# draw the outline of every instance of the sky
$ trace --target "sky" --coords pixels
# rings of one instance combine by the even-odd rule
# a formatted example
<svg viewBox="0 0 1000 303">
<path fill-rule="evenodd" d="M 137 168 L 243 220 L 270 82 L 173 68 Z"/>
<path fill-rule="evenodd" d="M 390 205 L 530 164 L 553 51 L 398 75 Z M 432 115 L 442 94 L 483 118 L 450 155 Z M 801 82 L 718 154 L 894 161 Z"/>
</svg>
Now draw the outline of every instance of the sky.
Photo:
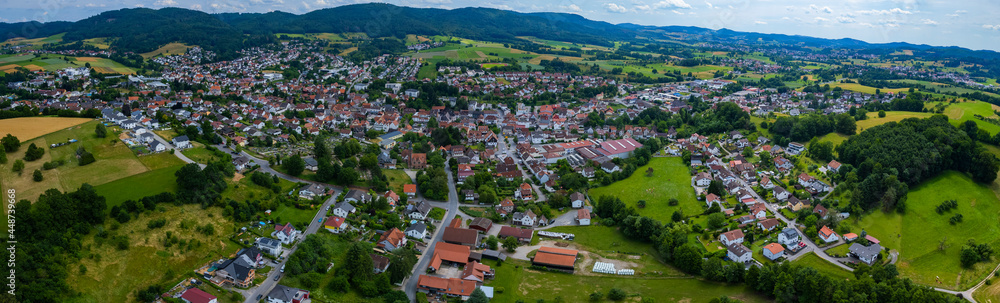
<svg viewBox="0 0 1000 303">
<path fill-rule="evenodd" d="M 580 0 L 388 0 L 383 2 L 405 6 L 438 8 L 485 7 L 526 12 L 559 12 L 579 14 L 590 19 L 616 23 L 631 23 L 656 26 L 679 25 L 767 33 L 793 34 L 826 38 L 852 38 L 874 43 L 903 42 L 941 46 L 959 46 L 977 50 L 982 49 L 1000 51 L 1000 19 L 992 15 L 1000 11 L 1000 2 L 992 0 L 929 1 L 919 0 L 854 0 L 832 1 L 790 0 L 610 0 L 584 1 Z M 0 0 L 0 22 L 41 21 L 75 21 L 110 10 L 139 7 L 151 8 L 178 7 L 204 11 L 209 13 L 282 11 L 299 14 L 318 9 L 372 1 L 350 0 L 221 0 L 207 1 L 185 0 L 38 0 L 32 1 Z"/>
</svg>

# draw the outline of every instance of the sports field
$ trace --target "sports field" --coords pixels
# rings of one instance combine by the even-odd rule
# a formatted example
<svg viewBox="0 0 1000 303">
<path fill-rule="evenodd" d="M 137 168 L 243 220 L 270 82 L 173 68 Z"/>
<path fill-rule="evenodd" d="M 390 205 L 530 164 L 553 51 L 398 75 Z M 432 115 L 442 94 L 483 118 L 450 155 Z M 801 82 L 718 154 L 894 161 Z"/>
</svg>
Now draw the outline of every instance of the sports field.
<svg viewBox="0 0 1000 303">
<path fill-rule="evenodd" d="M 682 210 L 685 215 L 694 215 L 703 212 L 702 203 L 696 199 L 694 190 L 691 186 L 691 176 L 687 167 L 679 157 L 655 157 L 645 166 L 636 169 L 632 176 L 607 186 L 590 189 L 589 194 L 591 198 L 596 200 L 603 195 L 608 195 L 622 199 L 629 206 L 635 207 L 640 214 L 664 222 L 670 222 L 672 214 L 677 210 Z M 669 206 L 668 200 L 675 197 L 680 203 L 676 206 Z M 640 200 L 646 200 L 646 208 L 639 208 L 636 203 Z M 655 170 L 652 177 L 647 177 L 646 170 L 651 167 Z"/>
</svg>

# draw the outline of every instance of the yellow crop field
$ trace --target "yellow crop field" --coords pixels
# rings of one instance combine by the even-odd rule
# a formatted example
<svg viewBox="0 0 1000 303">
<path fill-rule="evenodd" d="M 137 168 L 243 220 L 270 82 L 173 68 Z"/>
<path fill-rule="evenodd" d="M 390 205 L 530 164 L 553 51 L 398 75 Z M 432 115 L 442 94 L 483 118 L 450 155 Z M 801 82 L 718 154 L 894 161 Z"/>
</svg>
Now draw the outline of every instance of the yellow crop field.
<svg viewBox="0 0 1000 303">
<path fill-rule="evenodd" d="M 9 133 L 19 138 L 20 142 L 25 142 L 43 135 L 74 126 L 93 120 L 89 118 L 74 118 L 52 117 L 24 117 L 20 118 L 4 119 L 0 120 L 0 136 L 4 136 Z"/>
</svg>

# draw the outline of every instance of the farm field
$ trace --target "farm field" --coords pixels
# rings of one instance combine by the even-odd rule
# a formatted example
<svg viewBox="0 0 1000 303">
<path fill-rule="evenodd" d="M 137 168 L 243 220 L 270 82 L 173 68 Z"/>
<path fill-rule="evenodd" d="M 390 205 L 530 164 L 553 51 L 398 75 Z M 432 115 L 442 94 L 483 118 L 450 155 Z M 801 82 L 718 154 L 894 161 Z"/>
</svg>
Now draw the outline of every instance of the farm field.
<svg viewBox="0 0 1000 303">
<path fill-rule="evenodd" d="M 967 121 L 972 121 L 976 122 L 979 128 L 988 131 L 992 136 L 1000 131 L 1000 126 L 984 121 L 977 119 L 975 115 L 991 118 L 998 118 L 994 112 L 995 107 L 991 104 L 980 101 L 967 101 L 965 102 L 959 102 L 948 104 L 947 108 L 944 109 L 944 113 L 949 117 L 950 121 L 953 125 L 959 126 Z M 924 107 L 933 108 L 942 102 L 935 102 L 931 103 L 927 103 Z"/>
<path fill-rule="evenodd" d="M 35 161 L 25 162 L 24 173 L 19 176 L 14 173 L 9 173 L 13 160 L 4 165 L 3 183 L 12 188 L 18 188 L 20 198 L 34 200 L 47 189 L 54 188 L 64 192 L 76 189 L 85 182 L 95 186 L 148 171 L 149 170 L 126 145 L 116 139 L 110 138 L 115 136 L 113 129 L 109 129 L 109 138 L 98 138 L 93 134 L 97 121 L 91 121 L 68 129 L 62 130 L 28 141 L 22 140 L 22 147 L 16 152 L 7 154 L 9 159 L 21 159 L 31 142 L 45 149 L 43 157 Z M 43 170 L 44 181 L 34 183 L 30 173 L 41 168 L 43 163 L 62 159 L 66 164 L 51 170 Z M 77 147 L 82 147 L 95 155 L 96 162 L 81 167 L 77 165 L 76 152 Z M 75 139 L 80 141 L 64 146 L 49 149 L 49 144 L 66 142 L 70 139 Z"/>
<path fill-rule="evenodd" d="M 22 142 L 36 138 L 43 135 L 94 120 L 89 118 L 74 118 L 52 117 L 23 117 L 19 118 L 5 119 L 0 120 L 0 136 L 4 136 L 8 133 L 19 138 Z"/>
<path fill-rule="evenodd" d="M 792 262 L 793 264 L 810 267 L 820 272 L 828 275 L 832 278 L 849 279 L 855 279 L 853 273 L 847 271 L 837 266 L 832 264 L 816 255 L 815 253 L 811 252 Z M 757 251 L 755 251 L 756 256 Z"/>
<path fill-rule="evenodd" d="M 978 302 L 990 303 L 995 302 L 1000 302 L 1000 284 L 998 284 L 999 280 L 994 277 L 992 281 L 991 285 L 984 284 L 973 293 L 973 298 Z"/>
<path fill-rule="evenodd" d="M 626 278 L 615 276 L 586 276 L 578 274 L 543 272 L 527 269 L 530 264 L 525 261 L 507 261 L 499 267 L 492 259 L 483 262 L 496 270 L 496 279 L 486 281 L 485 285 L 504 289 L 503 293 L 496 294 L 491 303 L 511 303 L 519 301 L 530 302 L 544 299 L 547 303 L 561 297 L 562 302 L 587 302 L 591 293 L 599 291 L 605 294 L 613 288 L 618 288 L 633 296 L 628 302 L 636 302 L 642 298 L 655 298 L 656 302 L 707 302 L 712 299 L 722 296 L 739 299 L 744 302 L 767 302 L 768 300 L 741 285 L 728 285 L 721 283 L 708 282 L 694 278 L 679 277 L 671 278 Z"/>
<path fill-rule="evenodd" d="M 857 126 L 857 132 L 859 133 L 868 128 L 890 122 L 897 122 L 907 118 L 926 118 L 934 115 L 931 113 L 924 113 L 901 111 L 886 111 L 886 117 L 882 118 L 878 118 L 878 112 L 869 112 L 866 120 L 861 120 L 856 122 Z"/>
<path fill-rule="evenodd" d="M 670 222 L 672 213 L 680 208 L 686 216 L 702 213 L 701 203 L 696 199 L 694 190 L 691 186 L 691 177 L 687 167 L 679 157 L 653 157 L 647 165 L 636 169 L 635 173 L 627 179 L 616 182 L 610 185 L 591 189 L 589 192 L 591 199 L 598 199 L 602 194 L 620 198 L 629 206 L 636 207 L 640 214 L 664 222 Z M 679 206 L 669 206 L 667 201 L 673 197 L 679 200 Z M 638 208 L 637 204 L 638 200 L 645 200 L 647 204 L 646 208 Z M 651 167 L 655 170 L 652 177 L 646 177 L 646 170 Z"/>
<path fill-rule="evenodd" d="M 899 260 L 896 265 L 902 277 L 913 279 L 916 283 L 950 289 L 965 289 L 979 282 L 996 264 L 980 263 L 970 270 L 961 268 L 959 254 L 962 246 L 970 239 L 995 245 L 1000 241 L 1000 204 L 994 191 L 990 187 L 973 182 L 967 175 L 953 171 L 948 171 L 911 189 L 908 195 L 906 214 L 875 212 L 864 216 L 857 222 L 851 222 L 856 228 L 852 232 L 858 233 L 863 229 L 881 241 L 883 246 L 899 251 Z M 958 208 L 941 215 L 936 213 L 935 207 L 943 201 L 952 199 L 958 200 Z M 963 214 L 963 222 L 953 225 L 948 222 L 953 214 Z M 939 250 L 941 241 L 945 242 L 945 250 Z"/>
<path fill-rule="evenodd" d="M 877 88 L 863 85 L 855 83 L 831 83 L 830 86 L 832 88 L 837 87 L 841 87 L 843 90 L 859 92 L 869 94 L 875 94 Z M 878 89 L 883 93 L 892 92 L 896 93 L 908 91 L 908 88 L 888 89 Z"/>
<path fill-rule="evenodd" d="M 29 54 L 25 55 L 12 55 L 0 56 L 0 71 L 11 71 L 18 67 L 22 67 L 32 71 L 41 70 L 52 71 L 67 68 L 74 68 L 83 67 L 89 64 L 95 70 L 101 73 L 135 74 L 135 70 L 109 59 L 94 57 L 76 57 L 52 54 L 46 54 L 36 55 Z"/>
<path fill-rule="evenodd" d="M 167 44 L 153 51 L 145 53 L 140 54 L 143 58 L 147 59 L 158 56 L 164 56 L 184 54 L 187 50 L 192 47 L 182 43 L 175 43 L 177 42 Z"/>
<path fill-rule="evenodd" d="M 67 283 L 75 290 L 80 292 L 80 296 L 72 298 L 68 302 L 78 303 L 105 302 L 125 302 L 134 301 L 135 290 L 154 284 L 172 284 L 207 262 L 228 256 L 236 252 L 238 246 L 230 241 L 219 241 L 222 235 L 233 229 L 235 225 L 223 217 L 221 208 L 202 209 L 200 205 L 175 206 L 167 204 L 161 204 L 162 211 L 158 210 L 143 213 L 111 233 L 128 237 L 130 245 L 128 250 L 119 250 L 109 243 L 98 244 L 93 234 L 85 237 L 81 244 L 84 256 L 97 256 L 93 258 L 86 258 L 69 264 L 67 270 L 68 274 Z M 189 244 L 165 247 L 163 242 L 166 232 L 170 232 Z M 203 226 L 207 224 L 214 225 L 215 235 L 206 235 L 192 231 L 194 226 Z M 147 229 L 147 222 L 159 219 L 168 219 L 167 226 L 153 230 Z M 182 221 L 190 222 L 191 226 L 186 229 L 180 227 Z M 78 270 L 80 266 L 85 266 L 88 270 L 83 274 Z"/>
<path fill-rule="evenodd" d="M 41 46 L 47 44 L 57 43 L 62 42 L 62 39 L 65 33 L 62 33 L 51 36 L 29 39 L 20 38 L 20 37 L 7 40 L 0 44 L 0 46 L 17 45 L 22 45 L 29 44 L 37 46 Z"/>
<path fill-rule="evenodd" d="M 157 169 L 106 183 L 101 185 L 95 186 L 96 191 L 101 195 L 105 197 L 109 208 L 115 205 L 119 205 L 128 200 L 137 200 L 150 195 L 154 195 L 163 192 L 176 192 L 177 188 L 175 172 L 181 168 L 181 165 Z"/>
</svg>

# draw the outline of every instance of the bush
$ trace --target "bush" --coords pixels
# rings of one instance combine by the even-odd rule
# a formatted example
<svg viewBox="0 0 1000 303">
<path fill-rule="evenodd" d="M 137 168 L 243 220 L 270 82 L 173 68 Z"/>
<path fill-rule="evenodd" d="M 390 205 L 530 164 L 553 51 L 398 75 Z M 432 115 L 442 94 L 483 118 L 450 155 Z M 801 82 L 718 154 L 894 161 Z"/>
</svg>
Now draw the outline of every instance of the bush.
<svg viewBox="0 0 1000 303">
<path fill-rule="evenodd" d="M 162 227 L 166 225 L 167 221 L 166 219 L 160 219 L 156 220 L 152 220 L 147 223 L 147 228 L 150 229 L 154 229 Z"/>
<path fill-rule="evenodd" d="M 349 282 L 345 276 L 337 276 L 331 280 L 327 286 L 328 290 L 339 293 L 346 293 L 349 288 Z"/>
<path fill-rule="evenodd" d="M 44 155 L 44 148 L 40 148 L 38 147 L 33 143 L 31 144 L 30 144 L 24 156 L 24 160 L 28 161 L 32 161 L 36 160 L 40 158 Z"/>
<path fill-rule="evenodd" d="M 608 298 L 612 300 L 619 301 L 624 300 L 627 296 L 627 295 L 624 290 L 617 288 L 612 288 L 608 293 Z"/>
<path fill-rule="evenodd" d="M 39 182 L 43 180 L 43 176 L 40 170 L 36 169 L 33 173 L 33 179 L 35 182 Z"/>
<path fill-rule="evenodd" d="M 604 294 L 599 291 L 595 291 L 597 292 L 592 293 L 589 297 L 591 301 L 600 301 L 603 299 L 604 295 Z"/>
</svg>

